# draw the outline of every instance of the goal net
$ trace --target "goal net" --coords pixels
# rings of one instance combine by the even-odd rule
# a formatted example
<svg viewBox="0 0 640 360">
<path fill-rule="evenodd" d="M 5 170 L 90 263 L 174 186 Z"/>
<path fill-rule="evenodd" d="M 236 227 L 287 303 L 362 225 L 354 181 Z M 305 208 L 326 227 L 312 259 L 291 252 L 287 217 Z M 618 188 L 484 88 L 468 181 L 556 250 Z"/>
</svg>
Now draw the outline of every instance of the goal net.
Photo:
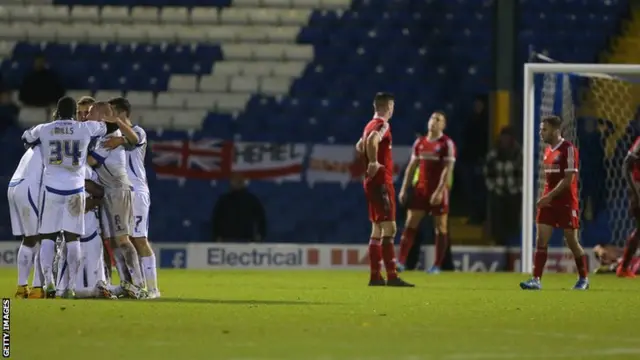
<svg viewBox="0 0 640 360">
<path fill-rule="evenodd" d="M 525 63 L 523 144 L 524 150 L 521 271 L 527 273 L 532 271 L 533 248 L 535 244 L 535 205 L 542 192 L 544 184 L 544 174 L 539 170 L 545 145 L 540 141 L 538 131 L 540 118 L 546 115 L 560 115 L 563 119 L 563 137 L 578 146 L 580 154 L 579 182 L 580 186 L 581 226 L 580 236 L 583 244 L 609 243 L 622 244 L 632 229 L 633 223 L 628 215 L 627 188 L 622 172 L 623 159 L 636 136 L 640 136 L 640 122 L 638 118 L 638 107 L 640 103 L 640 65 L 574 64 L 548 63 Z M 550 241 L 551 246 L 563 246 L 563 235 L 558 231 Z"/>
</svg>

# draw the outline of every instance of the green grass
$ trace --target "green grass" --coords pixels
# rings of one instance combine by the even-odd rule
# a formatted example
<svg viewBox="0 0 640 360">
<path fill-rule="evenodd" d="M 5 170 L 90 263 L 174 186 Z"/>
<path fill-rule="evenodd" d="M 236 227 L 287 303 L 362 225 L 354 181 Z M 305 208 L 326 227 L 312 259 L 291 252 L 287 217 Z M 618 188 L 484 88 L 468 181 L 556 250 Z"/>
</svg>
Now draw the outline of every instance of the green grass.
<svg viewBox="0 0 640 360">
<path fill-rule="evenodd" d="M 11 304 L 11 357 L 17 359 L 189 359 L 446 359 L 455 360 L 478 359 L 640 359 L 640 342 L 636 331 L 640 318 L 640 292 L 637 280 L 620 279 L 610 276 L 592 277 L 592 290 L 581 292 L 568 290 L 576 280 L 572 275 L 550 275 L 544 278 L 544 291 L 524 292 L 517 287 L 523 277 L 517 274 L 446 274 L 431 276 L 420 273 L 407 273 L 405 278 L 416 283 L 417 288 L 367 288 L 367 273 L 339 271 L 282 272 L 278 271 L 194 271 L 168 270 L 158 274 L 164 298 L 149 301 L 103 300 L 13 300 Z M 0 281 L 6 297 L 12 295 L 15 288 L 15 271 L 0 271 Z"/>
</svg>

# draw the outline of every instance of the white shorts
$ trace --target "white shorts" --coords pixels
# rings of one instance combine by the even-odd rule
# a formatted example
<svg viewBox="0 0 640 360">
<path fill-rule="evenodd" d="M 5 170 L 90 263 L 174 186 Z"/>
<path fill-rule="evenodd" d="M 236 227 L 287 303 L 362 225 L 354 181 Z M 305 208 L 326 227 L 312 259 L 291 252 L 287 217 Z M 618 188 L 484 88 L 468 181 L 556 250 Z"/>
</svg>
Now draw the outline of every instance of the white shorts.
<svg viewBox="0 0 640 360">
<path fill-rule="evenodd" d="M 102 213 L 101 215 L 102 225 L 104 232 L 104 237 L 109 238 L 121 236 L 125 235 L 129 235 L 132 224 L 132 191 L 127 189 L 127 190 L 116 189 L 114 190 L 105 190 L 105 193 L 101 209 Z"/>
<path fill-rule="evenodd" d="M 78 235 L 84 234 L 84 225 L 85 205 L 86 201 L 83 187 L 73 190 L 63 191 L 51 188 L 47 186 L 43 186 L 40 199 L 41 200 L 39 230 L 39 234 L 47 234 L 56 233 L 63 231 Z"/>
<path fill-rule="evenodd" d="M 33 236 L 38 235 L 39 216 L 39 210 L 37 204 L 39 204 L 40 192 L 39 186 L 23 181 L 9 184 L 8 193 L 8 202 L 10 210 L 10 216 L 13 236 Z"/>
<path fill-rule="evenodd" d="M 148 237 L 149 221 L 150 197 L 149 193 L 141 191 L 135 191 L 133 194 L 133 223 L 131 227 L 131 232 L 130 236 L 134 238 Z"/>
<path fill-rule="evenodd" d="M 81 253 L 82 255 L 80 268 L 77 275 L 76 282 L 76 288 L 93 288 L 99 280 L 106 281 L 106 277 L 104 271 L 103 248 L 102 240 L 98 232 L 86 237 L 80 238 Z M 58 264 L 58 272 L 56 289 L 61 292 L 68 288 L 69 282 L 66 258 L 66 245 L 60 253 L 60 258 Z"/>
</svg>

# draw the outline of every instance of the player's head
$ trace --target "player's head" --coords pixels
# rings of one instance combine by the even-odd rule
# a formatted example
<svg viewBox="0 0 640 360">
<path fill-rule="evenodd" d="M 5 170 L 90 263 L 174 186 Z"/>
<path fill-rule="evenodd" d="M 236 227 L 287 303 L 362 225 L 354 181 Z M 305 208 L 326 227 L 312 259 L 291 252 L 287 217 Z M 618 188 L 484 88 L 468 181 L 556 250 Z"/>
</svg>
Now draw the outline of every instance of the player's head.
<svg viewBox="0 0 640 360">
<path fill-rule="evenodd" d="M 66 96 L 59 99 L 54 114 L 54 120 L 63 120 L 74 119 L 76 112 L 76 101 L 70 97 Z"/>
<path fill-rule="evenodd" d="M 385 92 L 380 92 L 375 95 L 373 103 L 374 109 L 377 114 L 388 119 L 392 118 L 395 103 L 393 94 Z"/>
<path fill-rule="evenodd" d="M 545 116 L 541 119 L 539 132 L 541 140 L 548 144 L 554 143 L 561 135 L 561 131 L 562 121 L 561 117 L 554 115 Z"/>
<path fill-rule="evenodd" d="M 95 120 L 99 121 L 100 120 L 104 120 L 105 118 L 113 115 L 113 111 L 109 103 L 102 101 L 98 101 L 90 106 L 88 116 L 87 114 L 87 119 Z"/>
<path fill-rule="evenodd" d="M 434 111 L 430 117 L 428 123 L 428 131 L 432 133 L 438 134 L 444 131 L 446 124 L 446 114 L 442 111 Z"/>
<path fill-rule="evenodd" d="M 87 120 L 87 116 L 90 108 L 96 101 L 93 97 L 87 96 L 82 96 L 77 102 L 77 108 L 76 119 L 79 121 L 83 121 Z"/>
<path fill-rule="evenodd" d="M 129 118 L 131 114 L 131 105 L 129 101 L 125 98 L 123 97 L 117 97 L 109 100 L 108 103 L 111 105 L 115 112 L 115 115 L 120 116 L 124 115 L 124 117 Z"/>
<path fill-rule="evenodd" d="M 243 188 L 246 187 L 246 182 L 244 178 L 241 174 L 237 173 L 232 173 L 230 179 L 230 184 L 232 189 L 234 190 L 238 190 Z"/>
</svg>

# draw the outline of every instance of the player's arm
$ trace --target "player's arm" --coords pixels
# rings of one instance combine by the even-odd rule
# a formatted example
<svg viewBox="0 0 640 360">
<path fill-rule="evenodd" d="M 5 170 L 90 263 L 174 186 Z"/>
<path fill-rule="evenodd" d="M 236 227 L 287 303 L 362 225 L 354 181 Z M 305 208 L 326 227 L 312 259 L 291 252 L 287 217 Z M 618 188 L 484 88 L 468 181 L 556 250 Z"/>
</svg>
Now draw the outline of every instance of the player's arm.
<svg viewBox="0 0 640 360">
<path fill-rule="evenodd" d="M 447 140 L 447 153 L 443 160 L 444 160 L 445 164 L 441 173 L 438 185 L 435 191 L 436 195 L 442 193 L 448 186 L 450 177 L 453 172 L 455 161 L 455 146 L 451 140 Z"/>
<path fill-rule="evenodd" d="M 102 198 L 104 195 L 104 188 L 100 185 L 91 180 L 87 179 L 85 181 L 85 191 L 87 191 L 92 197 L 97 198 Z"/>
<path fill-rule="evenodd" d="M 355 147 L 357 152 L 361 154 L 364 153 L 365 153 L 365 149 L 364 144 L 365 143 L 361 137 L 356 144 Z"/>
<path fill-rule="evenodd" d="M 135 146 L 139 141 L 138 136 L 131 126 L 128 125 L 125 120 L 118 118 L 120 117 L 112 116 L 105 119 L 109 123 L 117 125 L 118 129 L 122 132 L 126 141 L 129 145 Z"/>
<path fill-rule="evenodd" d="M 85 212 L 87 212 L 91 211 L 97 207 L 101 205 L 102 199 L 96 198 L 91 197 L 86 200 L 85 207 Z"/>
<path fill-rule="evenodd" d="M 367 157 L 369 164 L 377 163 L 377 156 L 379 144 L 381 142 L 382 138 L 381 134 L 377 131 L 372 131 L 367 137 L 365 141 L 365 153 Z"/>
<path fill-rule="evenodd" d="M 638 159 L 638 153 L 640 153 L 640 145 L 637 141 L 630 150 L 626 156 L 623 162 L 623 172 L 625 180 L 628 186 L 632 191 L 632 196 L 635 196 L 636 203 L 640 203 L 640 194 L 635 182 L 633 178 L 633 170 L 634 164 Z"/>
<path fill-rule="evenodd" d="M 40 133 L 42 125 L 38 125 L 36 126 L 31 128 L 25 131 L 22 136 L 22 139 L 24 143 L 26 148 L 32 147 L 40 143 Z"/>
</svg>

